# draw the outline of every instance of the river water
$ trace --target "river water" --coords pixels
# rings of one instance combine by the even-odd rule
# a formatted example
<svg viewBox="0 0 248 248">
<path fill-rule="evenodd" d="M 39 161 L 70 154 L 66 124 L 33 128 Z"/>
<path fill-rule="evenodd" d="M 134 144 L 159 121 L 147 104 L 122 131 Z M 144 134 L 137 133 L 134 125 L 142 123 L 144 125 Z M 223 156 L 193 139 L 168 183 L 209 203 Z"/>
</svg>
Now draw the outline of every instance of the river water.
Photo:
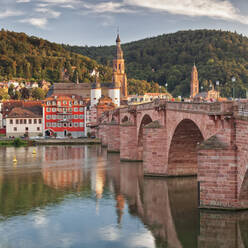
<svg viewBox="0 0 248 248">
<path fill-rule="evenodd" d="M 197 183 L 196 178 L 148 178 L 143 176 L 142 163 L 120 163 L 119 154 L 109 154 L 100 146 L 40 146 L 42 147 L 12 148 L 0 148 L 0 248 L 41 248 L 45 247 L 60 248 L 143 248 L 180 247 L 193 248 L 199 247 L 206 248 L 243 248 L 248 247 L 248 212 L 233 213 L 210 211 L 199 211 L 197 207 Z M 12 162 L 15 155 L 18 163 Z M 32 154 L 35 148 L 36 154 Z"/>
</svg>

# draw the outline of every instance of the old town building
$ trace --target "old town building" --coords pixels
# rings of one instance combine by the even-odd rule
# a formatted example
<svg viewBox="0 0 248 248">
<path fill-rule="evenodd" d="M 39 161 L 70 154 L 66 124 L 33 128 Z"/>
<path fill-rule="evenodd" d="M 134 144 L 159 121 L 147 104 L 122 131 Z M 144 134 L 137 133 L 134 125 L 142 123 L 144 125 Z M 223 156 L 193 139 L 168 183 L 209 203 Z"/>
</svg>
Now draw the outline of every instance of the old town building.
<svg viewBox="0 0 248 248">
<path fill-rule="evenodd" d="M 82 97 L 75 95 L 53 95 L 53 96 L 46 98 L 43 105 L 44 133 L 45 136 L 68 137 L 74 137 L 74 138 L 86 136 L 86 124 L 85 120 L 86 108 L 85 102 L 84 102 Z"/>
<path fill-rule="evenodd" d="M 91 106 L 97 105 L 97 100 L 102 96 L 110 97 L 118 107 L 122 99 L 126 99 L 127 95 L 127 79 L 125 71 L 125 62 L 123 58 L 123 54 L 120 43 L 120 38 L 118 34 L 116 41 L 117 48 L 116 57 L 113 61 L 113 67 L 112 82 L 100 82 L 98 73 L 94 69 L 94 74 L 96 77 L 96 82 L 91 84 L 89 83 L 76 83 L 69 81 L 68 77 L 63 76 L 63 81 L 52 85 L 47 96 L 68 94 L 81 96 L 85 99 L 91 99 Z"/>
<path fill-rule="evenodd" d="M 23 107 L 16 107 L 12 109 L 6 118 L 6 136 L 9 137 L 18 137 L 23 136 L 30 137 L 35 136 L 42 135 L 42 126 L 43 128 L 42 121 L 42 106 L 40 105 L 41 106 Z"/>
</svg>

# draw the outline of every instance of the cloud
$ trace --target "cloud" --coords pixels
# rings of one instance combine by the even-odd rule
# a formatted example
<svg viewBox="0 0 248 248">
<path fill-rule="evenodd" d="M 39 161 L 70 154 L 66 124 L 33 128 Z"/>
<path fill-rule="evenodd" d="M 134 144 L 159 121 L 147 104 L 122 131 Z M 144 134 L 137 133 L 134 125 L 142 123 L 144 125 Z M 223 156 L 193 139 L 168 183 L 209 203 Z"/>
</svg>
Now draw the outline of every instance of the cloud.
<svg viewBox="0 0 248 248">
<path fill-rule="evenodd" d="M 70 4 L 66 4 L 68 5 L 62 5 L 61 7 L 65 8 L 74 9 L 76 8 Z"/>
<path fill-rule="evenodd" d="M 98 4 L 86 4 L 88 3 L 83 4 L 83 7 L 91 11 L 91 12 L 100 13 L 107 13 L 105 12 L 112 13 L 130 13 L 137 12 L 130 8 L 126 8 L 124 3 L 120 3 L 114 2 L 110 1 L 112 2 L 106 2 Z"/>
<path fill-rule="evenodd" d="M 20 11 L 7 10 L 3 12 L 0 12 L 0 19 L 5 18 L 17 16 L 20 16 L 24 14 L 24 13 Z"/>
<path fill-rule="evenodd" d="M 36 27 L 41 28 L 45 28 L 47 24 L 48 23 L 47 18 L 28 18 L 30 19 L 25 19 L 18 21 L 22 23 L 27 23 Z"/>
<path fill-rule="evenodd" d="M 68 4 L 77 3 L 80 1 L 76 0 L 42 0 L 42 2 L 53 4 Z"/>
<path fill-rule="evenodd" d="M 211 18 L 215 18 L 227 20 L 231 20 L 243 23 L 248 25 L 248 18 L 242 15 L 239 10 L 234 7 L 230 2 L 226 0 L 222 1 L 216 0 L 173 0 L 174 1 L 168 0 L 124 0 L 124 4 L 131 6 L 141 7 L 159 11 L 165 11 L 172 14 L 176 14 L 189 16 L 193 17 L 202 16 L 206 16 Z"/>
<path fill-rule="evenodd" d="M 226 20 L 239 22 L 244 24 L 248 24 L 248 18 L 241 14 L 240 10 L 234 7 L 230 0 L 123 0 L 119 2 L 111 1 L 102 2 L 98 4 L 94 4 L 89 2 L 81 2 L 81 6 L 87 10 L 91 13 L 136 13 L 138 12 L 143 13 L 145 8 L 152 11 L 166 12 L 171 14 L 188 16 L 193 17 L 209 17 L 209 18 Z M 73 2 L 77 0 L 42 0 L 48 2 Z"/>
<path fill-rule="evenodd" d="M 41 13 L 46 14 L 47 16 L 47 18 L 58 18 L 61 14 L 60 12 L 56 11 L 46 8 L 36 8 L 35 11 Z"/>
<path fill-rule="evenodd" d="M 16 0 L 16 3 L 29 3 L 31 1 L 29 0 Z"/>
</svg>

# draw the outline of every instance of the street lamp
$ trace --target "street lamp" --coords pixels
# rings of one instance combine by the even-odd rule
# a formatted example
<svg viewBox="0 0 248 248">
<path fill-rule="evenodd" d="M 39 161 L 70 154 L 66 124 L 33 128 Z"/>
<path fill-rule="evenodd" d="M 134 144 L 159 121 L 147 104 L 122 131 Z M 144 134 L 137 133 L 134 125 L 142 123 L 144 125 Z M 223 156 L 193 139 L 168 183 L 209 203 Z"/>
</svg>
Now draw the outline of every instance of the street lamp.
<svg viewBox="0 0 248 248">
<path fill-rule="evenodd" d="M 236 78 L 233 76 L 231 80 L 232 80 L 233 86 L 233 99 L 235 99 L 235 86 Z"/>
<path fill-rule="evenodd" d="M 166 82 L 165 84 L 166 92 L 167 90 L 168 84 Z"/>
<path fill-rule="evenodd" d="M 203 86 L 201 86 L 201 93 L 203 90 Z"/>
</svg>

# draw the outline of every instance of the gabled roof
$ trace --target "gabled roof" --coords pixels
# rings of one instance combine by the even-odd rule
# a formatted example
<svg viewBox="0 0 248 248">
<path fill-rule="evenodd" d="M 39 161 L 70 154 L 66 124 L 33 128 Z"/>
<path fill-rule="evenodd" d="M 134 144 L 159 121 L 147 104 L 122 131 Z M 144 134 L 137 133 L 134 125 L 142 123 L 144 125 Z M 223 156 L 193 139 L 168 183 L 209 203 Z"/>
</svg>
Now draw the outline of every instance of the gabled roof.
<svg viewBox="0 0 248 248">
<path fill-rule="evenodd" d="M 42 107 L 40 106 L 34 106 L 32 107 L 27 108 L 17 107 L 12 109 L 7 118 L 41 118 L 42 116 Z"/>
</svg>

